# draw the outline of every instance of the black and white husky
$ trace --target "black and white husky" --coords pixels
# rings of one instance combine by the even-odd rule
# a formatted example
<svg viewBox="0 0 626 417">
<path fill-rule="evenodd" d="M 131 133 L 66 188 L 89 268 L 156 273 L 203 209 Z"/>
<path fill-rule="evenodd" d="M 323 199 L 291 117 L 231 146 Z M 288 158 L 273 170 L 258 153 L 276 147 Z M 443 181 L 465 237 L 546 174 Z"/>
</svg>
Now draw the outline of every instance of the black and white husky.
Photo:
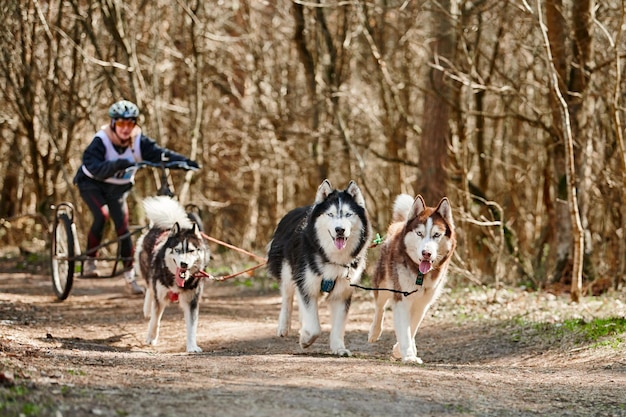
<svg viewBox="0 0 626 417">
<path fill-rule="evenodd" d="M 201 348 L 197 346 L 196 339 L 198 322 L 199 306 L 203 289 L 203 280 L 197 271 L 203 271 L 210 258 L 210 252 L 196 224 L 190 220 L 184 208 L 176 201 L 168 197 L 151 197 L 144 200 L 144 209 L 151 222 L 151 228 L 138 239 L 135 257 L 135 268 L 138 276 L 143 276 L 147 283 L 143 312 L 146 318 L 150 318 L 146 342 L 151 345 L 156 345 L 158 339 L 160 323 L 165 308 L 169 303 L 179 301 L 184 314 L 186 329 L 186 352 L 202 352 Z"/>
<path fill-rule="evenodd" d="M 366 254 L 371 233 L 363 196 L 355 182 L 351 181 L 345 190 L 335 190 L 327 179 L 319 187 L 313 205 L 294 209 L 280 220 L 268 249 L 268 267 L 270 274 L 281 280 L 282 304 L 279 319 L 277 335 L 282 337 L 287 336 L 290 330 L 294 293 L 297 292 L 300 320 L 300 344 L 302 348 L 309 347 L 321 333 L 318 310 L 318 303 L 323 294 L 327 294 L 332 323 L 330 338 L 330 348 L 333 354 L 350 357 L 351 353 L 344 345 L 344 335 L 353 289 L 350 285 L 359 281 L 366 264 Z"/>
</svg>

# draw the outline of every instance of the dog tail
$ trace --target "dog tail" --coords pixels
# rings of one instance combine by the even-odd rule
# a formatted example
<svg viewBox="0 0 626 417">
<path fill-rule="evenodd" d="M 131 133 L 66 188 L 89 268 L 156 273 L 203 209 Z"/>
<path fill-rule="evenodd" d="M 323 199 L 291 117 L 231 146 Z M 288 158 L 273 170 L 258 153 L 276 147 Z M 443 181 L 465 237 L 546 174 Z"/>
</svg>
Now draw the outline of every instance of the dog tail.
<svg viewBox="0 0 626 417">
<path fill-rule="evenodd" d="M 185 229 L 189 229 L 193 227 L 193 225 L 182 205 L 172 198 L 165 196 L 157 196 L 144 199 L 143 204 L 147 216 L 153 225 L 159 228 L 166 229 L 171 229 L 175 223 L 179 224 L 180 228 Z"/>
<path fill-rule="evenodd" d="M 392 222 L 406 222 L 407 218 L 414 201 L 413 197 L 407 194 L 401 194 L 396 197 L 393 208 Z"/>
</svg>

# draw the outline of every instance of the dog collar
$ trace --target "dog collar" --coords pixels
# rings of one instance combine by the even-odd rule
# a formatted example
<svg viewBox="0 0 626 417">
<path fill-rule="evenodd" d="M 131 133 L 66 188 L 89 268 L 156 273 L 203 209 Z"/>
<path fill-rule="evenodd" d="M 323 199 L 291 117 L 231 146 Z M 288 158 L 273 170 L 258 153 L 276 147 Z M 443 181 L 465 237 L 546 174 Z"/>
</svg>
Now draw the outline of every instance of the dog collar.
<svg viewBox="0 0 626 417">
<path fill-rule="evenodd" d="M 415 269 L 417 269 L 415 284 L 415 285 L 422 286 L 424 280 L 425 274 L 420 271 L 418 266 L 409 258 L 407 257 L 404 262 L 404 266 L 410 271 L 415 271 Z M 417 266 L 417 268 L 414 268 L 414 266 Z"/>
<path fill-rule="evenodd" d="M 359 259 L 355 259 L 352 263 L 348 264 L 344 264 L 332 262 L 330 261 L 326 261 L 327 263 L 343 267 L 349 270 L 352 268 L 356 268 L 358 265 L 360 260 Z"/>
</svg>

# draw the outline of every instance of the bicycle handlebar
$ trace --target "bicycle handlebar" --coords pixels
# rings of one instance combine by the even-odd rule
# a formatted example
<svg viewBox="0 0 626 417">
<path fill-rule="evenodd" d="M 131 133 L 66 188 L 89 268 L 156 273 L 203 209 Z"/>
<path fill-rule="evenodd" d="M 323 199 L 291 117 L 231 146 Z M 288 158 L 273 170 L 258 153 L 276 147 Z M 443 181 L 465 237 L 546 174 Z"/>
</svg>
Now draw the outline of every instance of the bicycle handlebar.
<svg viewBox="0 0 626 417">
<path fill-rule="evenodd" d="M 201 168 L 197 167 L 193 167 L 188 164 L 187 161 L 181 160 L 176 161 L 164 161 L 155 163 L 148 161 L 144 161 L 138 162 L 126 169 L 129 170 L 135 168 L 152 167 L 166 169 L 178 169 L 188 171 L 197 171 Z"/>
</svg>

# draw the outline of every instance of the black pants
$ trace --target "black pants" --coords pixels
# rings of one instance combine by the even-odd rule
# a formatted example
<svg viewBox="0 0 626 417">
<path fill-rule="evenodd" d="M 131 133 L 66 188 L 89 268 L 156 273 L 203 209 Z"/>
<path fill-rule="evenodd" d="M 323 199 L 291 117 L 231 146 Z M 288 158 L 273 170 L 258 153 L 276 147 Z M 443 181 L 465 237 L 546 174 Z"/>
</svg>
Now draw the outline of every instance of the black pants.
<svg viewBox="0 0 626 417">
<path fill-rule="evenodd" d="M 89 179 L 78 183 L 80 194 L 90 210 L 93 217 L 93 222 L 88 234 L 87 241 L 87 256 L 97 257 L 97 247 L 101 244 L 105 225 L 110 218 L 114 223 L 117 236 L 128 234 L 129 228 L 129 214 L 127 202 L 127 197 L 132 185 L 114 185 L 100 182 Z M 133 257 L 134 249 L 131 237 L 130 235 L 120 240 L 120 253 L 124 261 L 123 263 L 125 268 L 130 268 L 133 263 Z"/>
</svg>

